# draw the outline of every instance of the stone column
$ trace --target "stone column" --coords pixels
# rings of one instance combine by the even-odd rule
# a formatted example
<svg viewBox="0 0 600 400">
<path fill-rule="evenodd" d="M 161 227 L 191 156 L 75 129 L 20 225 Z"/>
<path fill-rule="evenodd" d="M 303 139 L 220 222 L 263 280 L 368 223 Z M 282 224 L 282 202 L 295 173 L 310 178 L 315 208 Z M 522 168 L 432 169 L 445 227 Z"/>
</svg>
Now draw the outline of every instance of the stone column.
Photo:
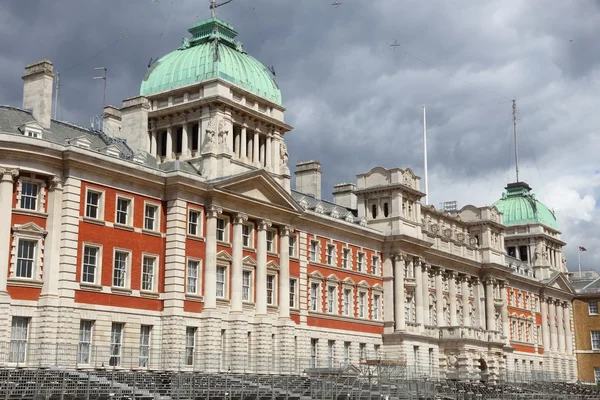
<svg viewBox="0 0 600 400">
<path fill-rule="evenodd" d="M 423 298 L 421 294 L 422 289 L 423 285 L 422 272 L 421 267 L 419 261 L 415 262 L 411 260 L 409 262 L 409 268 L 414 268 L 414 273 L 416 285 L 414 293 L 416 318 L 415 319 L 415 323 L 422 326 L 424 321 L 423 314 Z"/>
<path fill-rule="evenodd" d="M 151 133 L 151 139 L 150 148 L 151 146 L 150 154 L 155 157 L 157 157 L 158 152 L 157 151 L 157 132 L 156 130 L 152 130 Z"/>
<path fill-rule="evenodd" d="M 470 307 L 469 294 L 469 280 L 470 278 L 466 275 L 462 275 L 461 278 L 462 304 L 463 302 L 463 326 L 467 327 L 471 327 L 471 322 L 469 313 Z"/>
<path fill-rule="evenodd" d="M 506 286 L 507 286 L 507 282 L 502 280 L 499 284 L 502 302 L 501 314 L 502 322 L 503 334 L 508 345 L 510 342 L 510 329 L 508 315 L 508 302 Z"/>
<path fill-rule="evenodd" d="M 383 270 L 383 282 L 384 292 L 383 297 L 384 304 L 383 311 L 383 318 L 386 327 L 391 327 L 394 322 L 395 311 L 394 294 L 395 287 L 394 286 L 394 269 L 392 256 L 389 252 L 383 253 L 383 260 L 382 264 Z"/>
<path fill-rule="evenodd" d="M 197 121 L 198 123 L 197 139 L 198 147 L 196 155 L 198 157 L 201 153 L 203 146 L 204 137 L 203 126 L 203 119 L 201 118 Z"/>
<path fill-rule="evenodd" d="M 443 307 L 443 269 L 439 268 L 436 268 L 435 273 L 435 279 L 436 301 L 436 308 L 437 326 L 441 327 L 445 326 Z"/>
<path fill-rule="evenodd" d="M 256 279 L 256 315 L 267 315 L 267 246 L 266 231 L 272 226 L 271 221 L 267 220 L 262 220 L 258 223 L 257 236 L 257 256 Z"/>
<path fill-rule="evenodd" d="M 406 329 L 405 310 L 405 300 L 404 277 L 405 261 L 403 255 L 394 255 L 394 286 L 395 302 L 394 300 L 395 328 L 398 331 L 403 331 Z"/>
<path fill-rule="evenodd" d="M 0 262 L 0 297 L 7 296 L 7 280 L 9 268 L 9 258 L 8 256 L 11 252 L 11 245 L 10 240 L 11 228 L 12 206 L 14 180 L 19 174 L 19 169 L 0 168 L 0 221 L 4 221 L 0 226 L 0 253 L 6 255 Z"/>
<path fill-rule="evenodd" d="M 422 280 L 423 284 L 421 294 L 423 299 L 424 323 L 426 325 L 433 325 L 433 323 L 429 318 L 429 277 L 430 265 L 421 260 L 420 263 L 422 271 Z"/>
<path fill-rule="evenodd" d="M 265 166 L 267 170 L 268 171 L 272 171 L 272 152 L 271 148 L 272 142 L 272 134 L 268 134 L 267 136 L 266 143 Z"/>
<path fill-rule="evenodd" d="M 475 309 L 474 312 L 474 316 L 475 320 L 473 325 L 483 328 L 485 327 L 485 322 L 484 309 L 481 305 L 481 300 L 483 293 L 483 289 L 479 277 L 473 277 L 472 283 L 473 287 L 474 297 L 474 305 Z"/>
<path fill-rule="evenodd" d="M 280 262 L 279 285 L 279 317 L 281 318 L 288 319 L 290 315 L 289 300 L 289 290 L 290 286 L 289 283 L 290 279 L 289 260 L 289 239 L 292 228 L 288 225 L 280 227 L 280 250 Z"/>
<path fill-rule="evenodd" d="M 259 132 L 258 128 L 254 131 L 253 146 L 253 162 L 255 166 L 259 167 L 260 166 L 260 162 L 259 141 Z"/>
<path fill-rule="evenodd" d="M 550 334 L 548 326 L 548 303 L 546 298 L 540 298 L 541 303 L 542 325 L 542 336 L 543 346 L 546 354 L 551 351 L 551 343 Z"/>
<path fill-rule="evenodd" d="M 553 299 L 548 302 L 549 309 L 550 327 L 551 351 L 555 353 L 558 349 L 557 333 L 556 320 L 556 311 L 555 300 Z"/>
<path fill-rule="evenodd" d="M 564 317 L 564 306 L 562 300 L 557 303 L 557 314 L 558 336 L 557 334 L 558 342 L 558 350 L 560 354 L 565 354 L 565 333 L 564 326 L 565 328 Z"/>
<path fill-rule="evenodd" d="M 189 146 L 189 141 L 188 130 L 189 126 L 187 122 L 185 122 L 182 126 L 182 149 L 181 154 L 185 157 L 189 157 L 190 153 Z"/>
<path fill-rule="evenodd" d="M 244 125 L 241 128 L 240 137 L 241 135 L 240 157 L 242 161 L 247 162 L 247 148 L 248 144 L 247 139 L 247 127 L 248 126 Z"/>
<path fill-rule="evenodd" d="M 566 341 L 566 354 L 570 356 L 573 354 L 573 341 L 571 327 L 571 319 L 570 314 L 569 303 L 565 302 L 563 306 L 564 316 L 565 333 Z"/>
<path fill-rule="evenodd" d="M 450 326 L 454 327 L 458 325 L 457 318 L 457 309 L 456 286 L 456 273 L 453 271 L 448 271 L 447 274 L 449 289 L 449 302 L 450 322 Z"/>
<path fill-rule="evenodd" d="M 485 292 L 486 314 L 486 329 L 489 331 L 496 331 L 495 322 L 494 296 L 493 289 L 494 291 L 494 278 L 486 278 L 485 283 Z"/>
<path fill-rule="evenodd" d="M 247 214 L 239 213 L 234 216 L 233 221 L 232 252 L 231 292 L 231 312 L 243 312 L 242 293 L 242 275 L 243 243 L 242 231 L 244 222 L 248 220 Z"/>
<path fill-rule="evenodd" d="M 217 243 L 216 233 L 217 223 L 217 218 L 222 212 L 222 208 L 215 205 L 209 205 L 206 210 L 206 233 L 205 256 L 205 281 L 204 304 L 204 309 L 216 309 L 216 265 Z"/>
<path fill-rule="evenodd" d="M 167 160 L 171 160 L 173 155 L 173 143 L 172 130 L 173 132 L 172 126 L 168 126 L 166 134 L 167 136 L 166 140 L 165 159 Z"/>
<path fill-rule="evenodd" d="M 47 210 L 48 216 L 46 228 L 48 234 L 45 241 L 44 252 L 44 261 L 43 284 L 41 295 L 46 296 L 58 297 L 58 282 L 60 259 L 60 245 L 62 212 L 62 200 L 63 194 L 62 179 L 56 176 L 51 179 L 48 189 L 48 201 Z"/>
</svg>

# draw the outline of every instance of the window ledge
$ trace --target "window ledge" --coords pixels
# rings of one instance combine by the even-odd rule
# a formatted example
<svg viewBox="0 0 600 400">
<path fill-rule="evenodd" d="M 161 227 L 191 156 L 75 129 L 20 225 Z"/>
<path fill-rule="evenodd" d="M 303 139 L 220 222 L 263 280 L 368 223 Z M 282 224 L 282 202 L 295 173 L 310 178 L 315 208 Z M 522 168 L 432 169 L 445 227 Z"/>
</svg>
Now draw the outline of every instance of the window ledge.
<svg viewBox="0 0 600 400">
<path fill-rule="evenodd" d="M 48 214 L 47 213 L 33 210 L 21 209 L 13 209 L 12 212 L 14 214 L 31 216 L 43 218 L 48 218 Z"/>
<path fill-rule="evenodd" d="M 155 231 L 146 229 L 142 229 L 142 233 L 145 234 L 153 236 L 160 237 L 162 236 L 160 232 Z"/>
<path fill-rule="evenodd" d="M 84 216 L 82 220 L 85 222 L 105 226 L 106 224 L 107 223 L 103 220 L 93 218 Z"/>
<path fill-rule="evenodd" d="M 114 228 L 119 229 L 130 231 L 134 231 L 134 227 L 132 226 L 115 223 L 114 224 Z"/>
<path fill-rule="evenodd" d="M 244 251 L 253 252 L 255 253 L 256 251 L 256 249 L 252 247 L 250 247 L 244 246 L 243 249 Z"/>
<path fill-rule="evenodd" d="M 277 311 L 279 310 L 279 306 L 273 305 L 267 305 L 268 312 L 269 311 Z"/>
<path fill-rule="evenodd" d="M 112 293 L 116 294 L 125 295 L 130 295 L 132 294 L 132 290 L 127 288 L 111 287 L 110 289 Z"/>
<path fill-rule="evenodd" d="M 44 281 L 31 279 L 23 278 L 12 277 L 7 279 L 7 285 L 10 286 L 29 287 L 36 288 L 42 288 L 43 284 L 43 282 Z"/>
<path fill-rule="evenodd" d="M 217 244 L 221 246 L 228 247 L 232 247 L 231 243 L 222 241 L 218 241 L 217 239 Z"/>
<path fill-rule="evenodd" d="M 102 286 L 100 285 L 89 283 L 80 282 L 80 289 L 90 291 L 95 291 L 99 292 L 102 291 Z"/>
<path fill-rule="evenodd" d="M 230 300 L 228 299 L 222 298 L 218 298 L 216 299 L 217 305 L 222 305 L 226 306 L 230 305 Z"/>
<path fill-rule="evenodd" d="M 155 292 L 141 291 L 140 292 L 140 297 L 145 298 L 155 299 L 159 299 L 160 298 L 160 294 Z"/>
<path fill-rule="evenodd" d="M 190 294 L 186 294 L 185 297 L 186 300 L 196 302 L 204 302 L 204 300 L 203 296 Z"/>
<path fill-rule="evenodd" d="M 279 254 L 275 252 L 269 251 L 268 250 L 267 255 L 270 256 L 274 257 L 279 258 Z"/>
<path fill-rule="evenodd" d="M 189 239 L 197 241 L 204 242 L 205 240 L 205 238 L 201 236 L 197 236 L 189 234 L 188 234 L 185 236 Z"/>
</svg>

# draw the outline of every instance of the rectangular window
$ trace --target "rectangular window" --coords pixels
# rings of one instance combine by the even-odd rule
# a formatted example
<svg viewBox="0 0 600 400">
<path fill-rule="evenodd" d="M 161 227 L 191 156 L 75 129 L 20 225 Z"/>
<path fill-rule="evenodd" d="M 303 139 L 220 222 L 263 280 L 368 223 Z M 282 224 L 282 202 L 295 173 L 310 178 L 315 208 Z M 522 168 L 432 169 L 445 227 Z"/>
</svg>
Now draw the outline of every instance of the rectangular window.
<svg viewBox="0 0 600 400">
<path fill-rule="evenodd" d="M 349 342 L 344 342 L 344 365 L 347 366 L 349 365 L 350 357 L 350 351 L 351 343 Z"/>
<path fill-rule="evenodd" d="M 594 367 L 594 374 L 595 382 L 596 384 L 600 383 L 600 367 Z"/>
<path fill-rule="evenodd" d="M 226 290 L 226 280 L 225 282 L 226 276 L 226 268 L 221 266 L 219 266 L 218 268 L 217 266 L 216 283 L 216 296 L 219 298 L 225 298 Z"/>
<path fill-rule="evenodd" d="M 335 341 L 331 340 L 329 340 L 328 343 L 328 366 L 329 368 L 333 368 L 334 364 L 334 355 Z"/>
<path fill-rule="evenodd" d="M 275 305 L 275 297 L 274 293 L 275 287 L 275 276 L 273 275 L 268 275 L 267 278 L 267 304 L 271 305 Z"/>
<path fill-rule="evenodd" d="M 360 343 L 359 346 L 359 354 L 360 360 L 365 360 L 367 355 L 366 354 L 366 343 Z"/>
<path fill-rule="evenodd" d="M 158 227 L 157 221 L 158 217 L 158 206 L 149 204 L 145 204 L 144 225 L 144 229 L 151 231 L 156 231 Z"/>
<path fill-rule="evenodd" d="M 358 253 L 357 267 L 357 271 L 362 272 L 363 272 L 364 268 L 364 253 Z"/>
<path fill-rule="evenodd" d="M 251 238 L 252 229 L 250 225 L 244 225 L 242 226 L 242 230 L 243 246 L 246 247 L 252 247 Z"/>
<path fill-rule="evenodd" d="M 311 356 L 310 367 L 312 368 L 316 368 L 317 366 L 318 346 L 318 339 L 311 339 L 311 349 L 310 358 Z"/>
<path fill-rule="evenodd" d="M 195 260 L 188 260 L 187 265 L 187 285 L 186 291 L 188 294 L 197 295 L 198 293 L 198 279 L 200 267 L 200 262 Z"/>
<path fill-rule="evenodd" d="M 289 257 L 296 257 L 296 236 L 292 235 L 290 235 L 289 238 Z"/>
<path fill-rule="evenodd" d="M 82 282 L 86 283 L 95 284 L 96 282 L 96 272 L 98 268 L 99 262 L 99 248 L 94 246 L 85 245 L 84 248 L 83 260 L 82 271 Z"/>
<path fill-rule="evenodd" d="M 360 292 L 359 295 L 359 305 L 358 303 L 359 311 L 359 316 L 360 318 L 364 318 L 365 316 L 365 309 L 366 303 L 365 305 L 366 293 L 364 292 Z"/>
<path fill-rule="evenodd" d="M 274 252 L 276 251 L 275 240 L 275 235 L 274 231 L 268 230 L 267 229 L 266 234 L 267 252 Z"/>
<path fill-rule="evenodd" d="M 327 312 L 330 313 L 336 313 L 336 310 L 335 310 L 337 302 L 336 301 L 336 287 L 334 286 L 328 286 L 327 291 Z"/>
<path fill-rule="evenodd" d="M 113 280 L 113 286 L 120 288 L 125 288 L 127 283 L 127 274 L 129 253 L 120 251 L 116 251 L 114 257 Z"/>
<path fill-rule="evenodd" d="M 227 237 L 226 234 L 226 229 L 227 223 L 226 225 L 226 220 L 222 218 L 218 218 L 216 222 L 217 222 L 217 232 L 216 230 L 217 241 L 224 242 L 226 242 Z"/>
<path fill-rule="evenodd" d="M 372 259 L 372 274 L 377 275 L 379 275 L 379 259 L 377 256 L 373 256 Z"/>
<path fill-rule="evenodd" d="M 296 308 L 296 292 L 297 280 L 292 278 L 289 283 L 289 307 L 292 308 Z"/>
<path fill-rule="evenodd" d="M 194 236 L 201 236 L 200 227 L 200 221 L 201 213 L 198 211 L 193 210 L 189 210 L 188 215 L 188 234 Z"/>
<path fill-rule="evenodd" d="M 351 305 L 352 297 L 352 290 L 350 289 L 344 289 L 343 296 L 343 311 L 344 315 L 349 316 L 350 314 Z"/>
<path fill-rule="evenodd" d="M 154 283 L 155 281 L 156 261 L 156 257 L 148 256 L 143 256 L 142 273 L 142 291 L 146 291 L 150 292 L 155 291 Z"/>
<path fill-rule="evenodd" d="M 11 328 L 10 358 L 10 362 L 26 362 L 28 334 L 28 327 L 30 319 L 25 317 L 12 317 Z"/>
<path fill-rule="evenodd" d="M 21 209 L 30 210 L 36 211 L 37 209 L 38 197 L 39 189 L 37 184 L 29 182 L 21 182 L 21 190 L 20 207 Z"/>
<path fill-rule="evenodd" d="M 148 325 L 142 325 L 140 329 L 140 335 L 139 358 L 139 367 L 148 367 L 150 352 L 150 346 L 151 334 L 152 326 Z"/>
<path fill-rule="evenodd" d="M 89 218 L 98 219 L 100 218 L 100 211 L 101 193 L 89 190 L 86 197 L 86 203 L 85 216 Z"/>
<path fill-rule="evenodd" d="M 252 272 L 250 271 L 243 271 L 242 282 L 242 300 L 245 301 L 250 301 L 251 285 Z"/>
<path fill-rule="evenodd" d="M 123 333 L 124 324 L 120 323 L 112 323 L 111 332 L 110 356 L 109 363 L 110 366 L 120 366 L 121 362 L 122 339 Z"/>
<path fill-rule="evenodd" d="M 311 288 L 310 292 L 311 298 L 310 297 L 311 303 L 310 307 L 312 311 L 318 311 L 318 296 L 320 285 L 317 283 L 311 283 Z"/>
<path fill-rule="evenodd" d="M 380 357 L 380 345 L 374 345 L 374 355 L 375 359 L 379 359 Z"/>
<path fill-rule="evenodd" d="M 591 331 L 591 338 L 592 350 L 600 350 L 600 331 Z"/>
<path fill-rule="evenodd" d="M 189 366 L 195 365 L 194 364 L 195 340 L 197 328 L 193 327 L 186 327 L 186 337 L 185 360 L 185 364 Z"/>
<path fill-rule="evenodd" d="M 33 279 L 34 273 L 36 250 L 37 241 L 27 240 L 23 239 L 19 239 L 18 244 L 17 260 L 16 271 L 16 278 L 22 278 Z"/>
<path fill-rule="evenodd" d="M 380 319 L 381 299 L 380 295 L 374 295 L 373 298 L 373 318 L 374 320 L 378 320 Z"/>
<path fill-rule="evenodd" d="M 316 262 L 317 261 L 318 247 L 319 242 L 315 240 L 311 240 L 310 245 L 310 249 L 309 254 L 310 252 L 310 261 Z"/>
<path fill-rule="evenodd" d="M 326 263 L 329 265 L 333 265 L 334 260 L 335 246 L 336 245 L 329 245 L 327 246 Z"/>
<path fill-rule="evenodd" d="M 596 300 L 592 301 L 589 301 L 588 306 L 589 315 L 597 315 L 598 313 L 598 301 Z"/>
<path fill-rule="evenodd" d="M 126 198 L 118 197 L 117 196 L 116 212 L 116 216 L 115 223 L 123 225 L 130 225 L 130 214 L 131 200 Z"/>
<path fill-rule="evenodd" d="M 349 268 L 350 262 L 350 258 L 351 250 L 347 248 L 344 248 L 343 250 L 342 261 L 342 267 L 346 269 Z"/>
<path fill-rule="evenodd" d="M 79 339 L 77 361 L 78 364 L 89 364 L 90 360 L 92 340 L 92 330 L 94 321 L 88 320 L 81 320 L 80 323 Z"/>
</svg>

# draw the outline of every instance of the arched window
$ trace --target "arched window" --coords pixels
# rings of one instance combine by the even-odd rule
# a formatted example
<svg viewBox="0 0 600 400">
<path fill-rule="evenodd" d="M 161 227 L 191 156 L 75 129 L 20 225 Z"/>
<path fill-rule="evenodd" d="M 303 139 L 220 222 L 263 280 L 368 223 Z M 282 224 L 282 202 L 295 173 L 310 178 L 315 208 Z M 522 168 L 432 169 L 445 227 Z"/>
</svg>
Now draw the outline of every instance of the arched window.
<svg viewBox="0 0 600 400">
<path fill-rule="evenodd" d="M 383 211 L 384 217 L 388 217 L 389 215 L 389 208 L 388 203 L 384 203 L 383 207 Z"/>
<path fill-rule="evenodd" d="M 479 246 L 480 244 L 480 240 L 478 235 L 475 235 L 475 237 L 476 245 Z"/>
<path fill-rule="evenodd" d="M 377 208 L 376 204 L 373 204 L 371 207 L 372 218 L 375 219 L 377 218 Z"/>
</svg>

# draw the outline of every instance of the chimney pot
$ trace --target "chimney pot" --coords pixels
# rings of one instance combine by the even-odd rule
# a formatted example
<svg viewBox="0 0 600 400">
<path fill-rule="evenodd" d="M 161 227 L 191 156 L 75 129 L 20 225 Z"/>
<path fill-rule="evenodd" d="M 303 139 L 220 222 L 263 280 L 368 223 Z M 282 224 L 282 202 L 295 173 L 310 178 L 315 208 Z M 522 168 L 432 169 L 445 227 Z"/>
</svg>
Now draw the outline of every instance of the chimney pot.
<svg viewBox="0 0 600 400">
<path fill-rule="evenodd" d="M 334 185 L 333 195 L 333 199 L 334 203 L 341 206 L 346 208 L 355 210 L 358 208 L 357 203 L 357 196 L 353 193 L 356 189 L 356 185 L 352 183 L 342 183 Z"/>
<path fill-rule="evenodd" d="M 320 162 L 316 160 L 310 160 L 312 161 L 301 162 L 296 164 L 296 169 L 295 173 L 296 179 L 296 190 L 302 193 L 313 196 L 316 200 L 321 200 L 321 181 L 322 171 Z"/>
<path fill-rule="evenodd" d="M 53 86 L 54 73 L 53 72 L 53 64 L 48 60 L 42 60 L 25 67 L 25 71 L 22 78 L 24 82 L 23 91 L 23 108 L 31 111 L 33 116 L 44 128 L 49 129 L 51 124 Z"/>
</svg>

